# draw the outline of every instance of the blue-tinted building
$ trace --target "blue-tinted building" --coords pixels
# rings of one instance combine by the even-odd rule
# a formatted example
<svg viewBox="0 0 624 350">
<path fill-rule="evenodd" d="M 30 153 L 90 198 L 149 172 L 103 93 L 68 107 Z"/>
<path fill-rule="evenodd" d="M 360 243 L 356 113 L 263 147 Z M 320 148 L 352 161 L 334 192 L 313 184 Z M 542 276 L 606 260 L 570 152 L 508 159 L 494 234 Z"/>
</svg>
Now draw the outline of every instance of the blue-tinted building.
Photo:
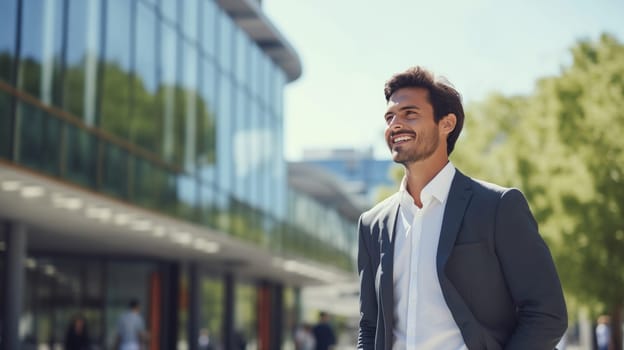
<svg viewBox="0 0 624 350">
<path fill-rule="evenodd" d="M 337 239 L 327 239 L 325 233 L 291 219 L 286 164 L 283 157 L 283 88 L 301 75 L 301 63 L 293 48 L 267 19 L 258 2 L 250 0 L 3 0 L 0 5 L 0 280 L 1 349 L 55 348 L 62 345 L 70 319 L 78 313 L 86 318 L 93 348 L 108 348 L 114 343 L 116 320 L 131 298 L 139 298 L 150 336 L 150 349 L 197 349 L 199 334 L 207 332 L 217 346 L 231 350 L 238 335 L 243 335 L 250 348 L 273 349 L 287 345 L 300 302 L 297 288 L 308 283 L 328 283 L 353 276 L 353 221 L 338 215 Z"/>
<path fill-rule="evenodd" d="M 390 159 L 376 159 L 373 155 L 372 149 L 367 150 L 345 149 L 319 149 L 317 150 L 308 150 L 304 151 L 303 160 L 298 163 L 313 165 L 325 170 L 333 174 L 342 180 L 344 189 L 350 193 L 358 197 L 364 207 L 371 207 L 375 202 L 379 200 L 379 188 L 394 188 L 397 186 L 395 180 L 391 176 L 391 168 L 399 166 Z"/>
</svg>

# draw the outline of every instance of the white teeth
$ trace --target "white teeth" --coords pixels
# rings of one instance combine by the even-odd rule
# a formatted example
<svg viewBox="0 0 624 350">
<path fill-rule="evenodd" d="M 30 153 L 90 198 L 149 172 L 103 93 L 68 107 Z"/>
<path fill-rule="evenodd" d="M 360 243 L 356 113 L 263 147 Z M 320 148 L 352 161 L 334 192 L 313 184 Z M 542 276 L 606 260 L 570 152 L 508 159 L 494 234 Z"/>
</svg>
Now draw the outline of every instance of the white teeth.
<svg viewBox="0 0 624 350">
<path fill-rule="evenodd" d="M 411 137 L 405 136 L 401 136 L 403 137 L 398 137 L 394 139 L 394 141 L 395 143 L 400 142 L 406 141 L 411 139 Z"/>
</svg>

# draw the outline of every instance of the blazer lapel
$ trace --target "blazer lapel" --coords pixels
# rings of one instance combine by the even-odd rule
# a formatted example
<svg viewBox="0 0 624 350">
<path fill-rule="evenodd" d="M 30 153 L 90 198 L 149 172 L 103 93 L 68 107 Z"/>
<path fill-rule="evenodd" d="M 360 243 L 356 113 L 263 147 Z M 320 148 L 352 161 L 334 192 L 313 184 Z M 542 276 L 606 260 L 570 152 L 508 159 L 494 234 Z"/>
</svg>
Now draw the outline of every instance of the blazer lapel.
<svg viewBox="0 0 624 350">
<path fill-rule="evenodd" d="M 444 267 L 450 255 L 457 237 L 465 211 L 472 195 L 472 192 L 468 178 L 457 170 L 451 185 L 443 218 L 439 241 L 438 245 L 436 263 L 439 274 L 444 271 Z"/>
<path fill-rule="evenodd" d="M 472 192 L 469 178 L 457 171 L 451 186 L 445 211 L 439 241 L 436 261 L 438 278 L 446 302 L 464 338 L 467 347 L 471 349 L 478 349 L 485 348 L 480 336 L 481 332 L 479 324 L 465 302 L 445 274 L 444 269 L 456 241 L 465 212 L 472 195 Z"/>
<path fill-rule="evenodd" d="M 380 245 L 380 263 L 381 267 L 380 286 L 380 290 L 381 310 L 385 327 L 385 349 L 391 349 L 392 338 L 394 303 L 393 276 L 394 240 L 395 223 L 398 213 L 400 200 L 397 199 L 392 204 L 388 206 L 388 211 L 385 216 L 381 230 Z"/>
</svg>

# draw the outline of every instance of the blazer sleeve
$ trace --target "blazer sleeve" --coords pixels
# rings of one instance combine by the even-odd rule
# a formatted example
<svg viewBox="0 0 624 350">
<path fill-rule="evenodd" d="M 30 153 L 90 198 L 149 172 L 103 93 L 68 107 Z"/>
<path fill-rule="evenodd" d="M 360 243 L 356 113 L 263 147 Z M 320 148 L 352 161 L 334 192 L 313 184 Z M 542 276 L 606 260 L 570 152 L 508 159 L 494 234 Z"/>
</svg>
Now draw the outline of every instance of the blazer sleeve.
<svg viewBox="0 0 624 350">
<path fill-rule="evenodd" d="M 505 347 L 506 350 L 553 350 L 567 328 L 567 312 L 561 285 L 550 251 L 539 234 L 537 224 L 522 193 L 516 189 L 509 189 L 502 194 L 497 211 L 496 222 L 495 247 L 506 280 L 517 309 L 518 319 L 517 326 Z"/>
<path fill-rule="evenodd" d="M 361 216 L 358 225 L 358 231 L 359 239 L 357 261 L 360 286 L 360 316 L 358 336 L 357 349 L 374 349 L 378 308 L 375 287 L 375 281 L 376 267 L 372 264 L 370 245 L 370 228 L 362 223 L 362 218 Z"/>
</svg>

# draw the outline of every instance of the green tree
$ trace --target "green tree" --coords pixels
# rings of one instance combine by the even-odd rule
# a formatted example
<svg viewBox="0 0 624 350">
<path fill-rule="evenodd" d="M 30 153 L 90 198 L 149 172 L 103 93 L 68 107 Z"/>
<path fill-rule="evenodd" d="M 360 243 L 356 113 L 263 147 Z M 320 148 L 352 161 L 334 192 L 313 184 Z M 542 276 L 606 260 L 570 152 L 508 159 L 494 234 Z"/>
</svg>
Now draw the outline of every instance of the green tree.
<svg viewBox="0 0 624 350">
<path fill-rule="evenodd" d="M 620 317 L 622 308 L 624 285 L 624 219 L 622 215 L 624 207 L 624 138 L 624 46 L 611 36 L 603 35 L 597 42 L 581 41 L 571 49 L 573 63 L 557 76 L 540 80 L 534 93 L 526 97 L 507 97 L 496 95 L 469 107 L 465 133 L 453 159 L 458 166 L 477 176 L 510 186 L 520 187 L 528 197 L 543 234 L 551 246 L 566 292 L 574 304 L 592 306 L 594 310 L 610 310 L 614 326 L 614 342 L 617 348 L 621 348 Z"/>
</svg>

